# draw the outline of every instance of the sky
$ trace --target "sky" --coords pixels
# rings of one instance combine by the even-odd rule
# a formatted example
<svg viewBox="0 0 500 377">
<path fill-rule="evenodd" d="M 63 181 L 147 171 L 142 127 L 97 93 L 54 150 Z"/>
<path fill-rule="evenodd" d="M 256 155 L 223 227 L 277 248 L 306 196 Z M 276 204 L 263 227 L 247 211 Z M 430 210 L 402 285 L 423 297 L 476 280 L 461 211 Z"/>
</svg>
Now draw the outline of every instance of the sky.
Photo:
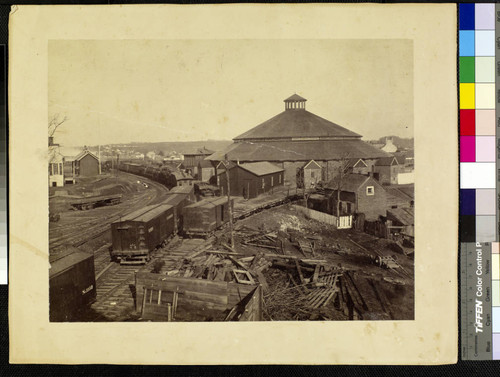
<svg viewBox="0 0 500 377">
<path fill-rule="evenodd" d="M 362 135 L 367 140 L 389 135 L 413 138 L 413 46 L 411 40 L 280 40 L 49 40 L 48 105 L 48 117 L 68 118 L 55 133 L 55 141 L 63 145 L 90 145 L 136 142 L 192 141 L 197 140 L 229 140 L 283 111 L 284 99 L 295 93 L 307 99 L 307 110 Z"/>
</svg>

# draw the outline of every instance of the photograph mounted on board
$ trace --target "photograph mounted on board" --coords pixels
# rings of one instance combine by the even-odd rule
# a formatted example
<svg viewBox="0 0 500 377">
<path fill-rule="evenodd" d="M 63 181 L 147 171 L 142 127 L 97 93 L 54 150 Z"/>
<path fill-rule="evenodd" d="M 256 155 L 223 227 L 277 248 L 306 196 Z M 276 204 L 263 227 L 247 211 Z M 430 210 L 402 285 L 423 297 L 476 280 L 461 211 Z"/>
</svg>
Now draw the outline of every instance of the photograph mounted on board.
<svg viewBox="0 0 500 377">
<path fill-rule="evenodd" d="M 242 321 L 390 321 L 414 320 L 414 257 L 415 253 L 413 41 L 409 39 L 174 40 L 48 40 L 48 68 L 49 302 L 51 322 L 99 322 L 146 321 L 173 322 Z"/>
</svg>

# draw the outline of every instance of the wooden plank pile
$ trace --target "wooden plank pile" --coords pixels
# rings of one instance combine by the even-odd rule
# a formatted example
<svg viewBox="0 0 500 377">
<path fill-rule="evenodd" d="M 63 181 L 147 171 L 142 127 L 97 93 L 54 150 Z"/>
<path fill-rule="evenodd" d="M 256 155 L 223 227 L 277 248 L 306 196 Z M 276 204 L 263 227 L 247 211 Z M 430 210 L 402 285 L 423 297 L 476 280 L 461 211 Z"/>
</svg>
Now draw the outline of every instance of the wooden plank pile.
<svg viewBox="0 0 500 377">
<path fill-rule="evenodd" d="M 265 232 L 259 229 L 255 229 L 245 225 L 238 228 L 237 233 L 239 239 L 242 245 L 258 247 L 283 255 L 288 255 L 296 253 L 298 250 L 304 257 L 316 256 L 315 251 L 315 244 L 314 240 L 318 237 L 309 237 L 302 235 L 298 232 L 291 230 L 286 231 Z"/>
<path fill-rule="evenodd" d="M 166 272 L 167 276 L 201 279 L 216 281 L 234 282 L 249 285 L 261 284 L 265 291 L 268 287 L 263 272 L 273 264 L 268 261 L 263 253 L 259 253 L 253 256 L 247 256 L 237 253 L 218 250 L 210 250 L 214 246 L 205 244 L 188 254 L 185 258 L 179 260 L 173 269 Z"/>
</svg>

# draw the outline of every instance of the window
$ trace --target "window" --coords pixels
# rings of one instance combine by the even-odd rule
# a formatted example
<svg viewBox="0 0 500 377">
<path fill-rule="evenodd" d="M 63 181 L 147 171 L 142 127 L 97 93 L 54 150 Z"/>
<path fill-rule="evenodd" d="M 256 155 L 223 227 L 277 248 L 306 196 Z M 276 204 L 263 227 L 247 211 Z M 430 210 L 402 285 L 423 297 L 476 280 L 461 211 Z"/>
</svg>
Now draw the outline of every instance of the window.
<svg viewBox="0 0 500 377">
<path fill-rule="evenodd" d="M 263 177 L 262 179 L 262 189 L 266 188 L 265 187 L 265 181 Z"/>
<path fill-rule="evenodd" d="M 275 177 L 271 176 L 271 186 L 274 186 L 274 178 Z"/>
<path fill-rule="evenodd" d="M 366 195 L 369 196 L 373 196 L 374 194 L 374 186 L 367 186 L 366 189 Z"/>
<path fill-rule="evenodd" d="M 282 177 L 280 173 L 278 177 L 279 177 L 279 184 L 283 183 L 280 181 L 282 181 Z"/>
</svg>

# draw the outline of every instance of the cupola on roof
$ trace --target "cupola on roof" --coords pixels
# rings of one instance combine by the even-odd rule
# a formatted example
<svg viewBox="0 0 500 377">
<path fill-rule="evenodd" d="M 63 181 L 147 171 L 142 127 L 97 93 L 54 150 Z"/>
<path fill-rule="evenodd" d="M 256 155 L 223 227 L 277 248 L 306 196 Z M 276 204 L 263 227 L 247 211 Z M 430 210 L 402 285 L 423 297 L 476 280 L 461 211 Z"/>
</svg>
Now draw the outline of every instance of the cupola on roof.
<svg viewBox="0 0 500 377">
<path fill-rule="evenodd" d="M 284 100 L 285 104 L 285 110 L 290 110 L 305 109 L 305 102 L 308 100 L 296 94 L 293 95 Z"/>
<path fill-rule="evenodd" d="M 360 135 L 312 113 L 305 109 L 306 99 L 294 93 L 293 95 L 284 100 L 285 104 L 285 111 L 266 121 L 260 124 L 246 132 L 234 138 L 235 141 L 244 140 L 296 140 L 296 141 L 314 138 L 319 139 L 343 139 L 362 138 Z"/>
</svg>

